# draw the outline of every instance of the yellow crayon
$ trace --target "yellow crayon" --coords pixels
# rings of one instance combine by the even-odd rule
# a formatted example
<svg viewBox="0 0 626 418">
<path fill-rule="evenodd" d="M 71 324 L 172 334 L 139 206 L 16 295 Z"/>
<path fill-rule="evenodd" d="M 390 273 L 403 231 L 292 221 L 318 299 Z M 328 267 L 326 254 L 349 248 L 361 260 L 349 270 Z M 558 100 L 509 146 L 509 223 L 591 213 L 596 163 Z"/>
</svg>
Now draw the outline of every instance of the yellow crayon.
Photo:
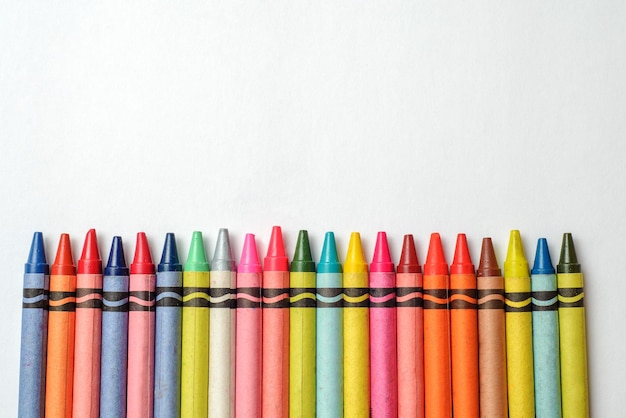
<svg viewBox="0 0 626 418">
<path fill-rule="evenodd" d="M 563 417 L 572 418 L 589 417 L 587 366 L 586 337 L 583 280 L 580 264 L 578 262 L 571 234 L 564 234 L 559 263 L 557 267 L 557 281 L 559 305 L 560 356 L 561 376 L 562 408 Z"/>
<path fill-rule="evenodd" d="M 367 418 L 370 412 L 369 333 L 369 295 L 368 266 L 363 254 L 360 236 L 359 232 L 352 232 L 350 239 L 344 269 L 343 279 L 344 295 L 343 325 L 344 333 L 344 417 Z"/>
<path fill-rule="evenodd" d="M 504 266 L 505 308 L 507 364 L 507 377 L 509 418 L 531 418 L 535 416 L 534 403 L 534 385 L 531 300 L 531 285 L 527 261 L 525 257 L 519 230 L 511 231 L 507 255 Z"/>
<path fill-rule="evenodd" d="M 209 265 L 206 258 L 201 232 L 195 231 L 192 236 L 192 240 L 187 261 L 184 266 L 183 279 L 182 339 L 181 392 L 181 418 L 207 417 L 208 412 L 209 338 L 209 292 L 210 280 Z"/>
</svg>

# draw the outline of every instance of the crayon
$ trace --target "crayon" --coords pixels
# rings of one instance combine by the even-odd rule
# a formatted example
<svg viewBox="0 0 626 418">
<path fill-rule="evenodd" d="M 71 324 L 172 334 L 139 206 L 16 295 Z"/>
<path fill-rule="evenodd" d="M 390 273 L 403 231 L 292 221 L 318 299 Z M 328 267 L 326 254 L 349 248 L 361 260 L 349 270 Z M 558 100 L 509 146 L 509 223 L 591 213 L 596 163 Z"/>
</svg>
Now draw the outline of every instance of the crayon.
<svg viewBox="0 0 626 418">
<path fill-rule="evenodd" d="M 181 385 L 181 414 L 182 418 L 191 417 L 206 417 L 208 413 L 209 348 L 209 302 L 210 268 L 206 258 L 205 250 L 201 231 L 193 231 L 188 257 L 183 270 L 182 340 Z"/>
<path fill-rule="evenodd" d="M 479 266 L 477 271 L 479 360 L 479 378 L 480 412 L 482 417 L 508 418 L 506 359 L 505 320 L 504 301 L 504 280 L 496 258 L 491 238 L 483 238 Z"/>
<path fill-rule="evenodd" d="M 352 232 L 351 234 L 344 266 L 343 284 L 344 290 L 344 310 L 343 314 L 344 344 L 343 364 L 344 370 L 344 416 L 351 417 L 366 418 L 370 416 L 370 385 L 369 342 L 369 291 L 368 268 L 363 253 L 359 232 Z"/>
<path fill-rule="evenodd" d="M 69 234 L 61 234 L 55 261 L 52 265 L 50 271 L 50 281 L 47 354 L 45 417 L 51 418 L 72 417 L 73 378 L 74 364 L 75 311 L 76 303 L 76 270 L 72 256 Z"/>
<path fill-rule="evenodd" d="M 534 369 L 535 411 L 537 417 L 548 418 L 561 418 L 561 412 L 559 345 L 558 312 L 557 282 L 546 239 L 539 238 L 537 245 L 533 267 L 531 271 L 533 353 Z"/>
<path fill-rule="evenodd" d="M 233 298 L 236 282 L 236 269 L 229 240 L 228 229 L 221 228 L 218 233 L 214 256 L 211 263 L 210 286 L 211 303 L 210 316 L 209 359 L 209 418 L 225 418 L 234 416 L 235 406 L 235 318 L 236 313 L 233 303 Z"/>
<path fill-rule="evenodd" d="M 452 416 L 450 350 L 450 314 L 448 304 L 449 281 L 448 270 L 439 233 L 431 234 L 426 261 L 424 265 L 424 364 L 425 386 L 425 414 L 426 418 L 448 417 Z"/>
<path fill-rule="evenodd" d="M 370 399 L 372 416 L 381 417 L 397 417 L 397 374 L 396 329 L 397 325 L 395 284 L 395 267 L 392 262 L 385 232 L 378 232 L 374 253 L 370 267 L 369 283 L 370 299 Z"/>
<path fill-rule="evenodd" d="M 338 258 L 335 239 L 333 232 L 327 232 L 325 238 L 318 268 L 317 276 L 316 343 L 316 363 L 317 367 L 316 398 L 316 409 L 318 418 L 339 418 L 343 416 L 343 322 L 342 307 L 343 303 L 342 276 L 342 267 Z"/>
<path fill-rule="evenodd" d="M 138 232 L 133 263 L 130 267 L 129 289 L 128 350 L 127 403 L 127 418 L 153 418 L 154 370 L 154 344 L 155 322 L 155 288 L 156 282 L 155 269 L 145 233 Z"/>
<path fill-rule="evenodd" d="M 477 290 L 476 276 L 470 255 L 465 234 L 458 234 L 453 261 L 450 267 L 450 293 L 449 302 L 450 312 L 451 346 L 452 392 L 453 415 L 457 418 L 479 418 L 479 405 L 478 354 L 478 324 L 476 304 Z"/>
<path fill-rule="evenodd" d="M 423 278 L 415 247 L 413 235 L 404 235 L 401 257 L 397 267 L 396 279 L 397 325 L 398 396 L 398 416 L 410 418 L 424 418 L 424 374 L 423 351 Z"/>
<path fill-rule="evenodd" d="M 268 417 L 287 418 L 289 413 L 289 293 L 289 271 L 288 260 L 285 254 L 282 234 L 280 226 L 273 226 L 267 253 L 264 262 L 263 282 L 262 345 L 262 417 Z"/>
<path fill-rule="evenodd" d="M 290 287 L 289 370 L 290 387 L 289 392 L 289 409 L 291 417 L 315 417 L 316 368 L 316 302 L 315 298 L 316 290 L 316 281 L 315 264 L 312 259 L 307 230 L 300 230 L 293 259 L 290 266 Z"/>
<path fill-rule="evenodd" d="M 100 375 L 102 322 L 102 291 L 103 279 L 102 262 L 100 258 L 95 229 L 90 229 L 86 236 L 81 257 L 78 261 L 77 271 L 75 327 L 74 371 L 73 417 L 99 418 Z"/>
<path fill-rule="evenodd" d="M 511 232 L 504 268 L 507 366 L 508 405 L 510 418 L 527 417 L 535 417 L 534 404 L 534 387 L 533 368 L 532 335 L 531 287 L 527 261 L 525 257 L 520 234 L 516 229 Z"/>
<path fill-rule="evenodd" d="M 560 358 L 561 383 L 563 417 L 589 417 L 588 380 L 585 319 L 583 277 L 580 265 L 578 261 L 571 233 L 564 233 L 557 271 L 558 296 L 559 302 Z"/>
<path fill-rule="evenodd" d="M 24 270 L 21 339 L 18 417 L 22 418 L 39 417 L 44 418 L 45 396 L 46 352 L 47 348 L 48 316 L 49 267 L 46 258 L 42 232 L 35 232 L 31 244 L 29 255 Z"/>
<path fill-rule="evenodd" d="M 254 234 L 246 234 L 237 274 L 236 322 L 235 387 L 235 416 L 239 418 L 261 418 L 261 405 L 262 327 L 261 290 L 263 271 L 258 256 Z"/>
<path fill-rule="evenodd" d="M 114 418 L 126 416 L 126 407 L 128 332 L 129 269 L 126 264 L 121 236 L 114 236 L 107 264 L 104 270 L 103 281 L 102 343 L 101 360 L 100 412 L 100 418 Z"/>
<path fill-rule="evenodd" d="M 154 414 L 155 418 L 175 417 L 180 414 L 181 355 L 182 333 L 182 266 L 179 259 L 174 233 L 167 233 L 160 262 L 157 267 L 156 279 L 155 336 L 155 363 Z"/>
</svg>

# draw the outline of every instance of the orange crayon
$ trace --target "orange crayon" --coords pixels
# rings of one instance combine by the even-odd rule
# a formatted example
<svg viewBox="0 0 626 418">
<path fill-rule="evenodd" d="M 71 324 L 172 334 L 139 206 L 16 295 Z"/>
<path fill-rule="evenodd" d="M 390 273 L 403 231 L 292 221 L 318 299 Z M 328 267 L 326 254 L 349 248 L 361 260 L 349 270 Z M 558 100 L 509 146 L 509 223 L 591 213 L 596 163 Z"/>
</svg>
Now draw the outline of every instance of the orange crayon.
<svg viewBox="0 0 626 418">
<path fill-rule="evenodd" d="M 68 234 L 61 234 L 55 261 L 50 270 L 50 281 L 47 360 L 45 416 L 49 418 L 68 418 L 72 417 L 74 354 L 76 291 L 76 270 L 72 256 L 70 239 Z"/>
</svg>

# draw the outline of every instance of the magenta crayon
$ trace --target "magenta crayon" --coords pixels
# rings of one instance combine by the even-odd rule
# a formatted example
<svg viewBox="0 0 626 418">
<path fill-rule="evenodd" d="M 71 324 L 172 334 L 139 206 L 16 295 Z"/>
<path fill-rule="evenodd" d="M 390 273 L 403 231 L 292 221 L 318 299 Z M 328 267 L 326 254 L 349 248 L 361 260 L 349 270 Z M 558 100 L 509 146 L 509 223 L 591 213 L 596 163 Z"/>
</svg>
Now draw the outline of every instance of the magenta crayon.
<svg viewBox="0 0 626 418">
<path fill-rule="evenodd" d="M 255 236 L 251 234 L 246 234 L 237 273 L 236 328 L 235 391 L 236 395 L 235 416 L 239 418 L 261 418 L 261 354 L 262 328 L 261 289 L 263 273 L 256 249 Z"/>
<path fill-rule="evenodd" d="M 73 417 L 99 418 L 100 372 L 101 339 L 102 331 L 102 284 L 103 278 L 102 263 L 98 249 L 96 233 L 95 229 L 90 229 L 86 236 L 81 257 L 78 261 L 77 276 L 75 328 L 74 372 Z"/>
<path fill-rule="evenodd" d="M 141 232 L 137 234 L 134 260 L 130 267 L 129 294 L 129 314 L 128 359 L 127 418 L 153 418 L 154 356 L 155 313 L 155 288 L 156 282 L 155 269 L 145 233 Z"/>
<path fill-rule="evenodd" d="M 376 417 L 387 418 L 396 417 L 398 404 L 397 393 L 397 382 L 396 321 L 395 266 L 392 262 L 385 232 L 378 232 L 374 254 L 370 267 L 369 283 L 370 295 L 370 369 L 371 416 Z"/>
</svg>

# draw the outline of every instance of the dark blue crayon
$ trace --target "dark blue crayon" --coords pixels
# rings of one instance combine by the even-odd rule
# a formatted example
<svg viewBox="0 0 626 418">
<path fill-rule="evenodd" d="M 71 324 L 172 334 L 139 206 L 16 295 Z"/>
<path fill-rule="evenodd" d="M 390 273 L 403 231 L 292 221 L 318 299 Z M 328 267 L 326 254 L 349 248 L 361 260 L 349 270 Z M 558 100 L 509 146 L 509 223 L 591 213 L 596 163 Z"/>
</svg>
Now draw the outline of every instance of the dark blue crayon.
<svg viewBox="0 0 626 418">
<path fill-rule="evenodd" d="M 42 232 L 35 232 L 31 244 L 29 256 L 25 265 L 23 287 L 23 301 L 21 339 L 20 371 L 18 417 L 23 418 L 44 417 L 47 338 L 49 275 L 49 266 L 46 260 Z"/>
<path fill-rule="evenodd" d="M 167 233 L 160 263 L 158 264 L 156 278 L 156 305 L 155 360 L 154 417 L 174 417 L 180 414 L 181 341 L 182 295 L 182 266 L 179 261 L 174 233 Z"/>
<path fill-rule="evenodd" d="M 128 329 L 128 306 L 129 270 L 126 264 L 121 237 L 114 236 L 108 261 L 103 276 L 102 344 L 101 361 L 100 412 L 100 418 L 117 418 L 126 416 L 127 351 Z"/>
</svg>

